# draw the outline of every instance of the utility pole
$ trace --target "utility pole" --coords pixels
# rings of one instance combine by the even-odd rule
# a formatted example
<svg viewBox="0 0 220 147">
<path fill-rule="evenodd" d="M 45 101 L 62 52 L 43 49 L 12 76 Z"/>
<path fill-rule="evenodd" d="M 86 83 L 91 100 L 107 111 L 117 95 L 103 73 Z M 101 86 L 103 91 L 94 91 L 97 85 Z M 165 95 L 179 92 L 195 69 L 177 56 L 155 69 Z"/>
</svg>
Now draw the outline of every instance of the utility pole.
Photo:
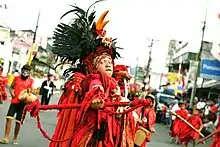
<svg viewBox="0 0 220 147">
<path fill-rule="evenodd" d="M 150 67 L 152 59 L 151 55 L 152 57 L 152 49 L 155 42 L 159 40 L 157 40 L 151 39 L 150 45 L 148 47 L 150 48 L 149 53 L 148 61 L 147 65 L 145 69 L 146 70 L 143 81 L 144 87 L 143 86 L 143 90 L 144 92 L 147 83 L 150 83 L 150 69 L 151 71 Z"/>
<path fill-rule="evenodd" d="M 35 32 L 34 31 L 33 41 L 30 51 L 28 62 L 28 63 L 26 64 L 31 65 L 32 59 L 33 59 L 33 55 L 35 44 L 37 31 L 40 17 L 40 11 L 39 11 L 36 25 Z"/>
<path fill-rule="evenodd" d="M 137 64 L 136 65 L 135 72 L 135 76 L 134 83 L 136 83 L 137 79 L 137 73 L 139 69 L 139 57 L 137 57 L 136 60 Z"/>
<path fill-rule="evenodd" d="M 206 5 L 205 14 L 205 18 L 203 24 L 202 31 L 202 35 L 200 48 L 198 53 L 196 57 L 196 61 L 198 62 L 197 69 L 194 81 L 194 83 L 191 93 L 190 103 L 190 107 L 193 108 L 195 96 L 196 94 L 197 84 L 197 80 L 200 73 L 201 56 L 201 55 L 203 48 L 203 43 L 204 37 L 206 26 L 207 12 L 207 8 L 208 0 L 206 0 Z"/>
</svg>

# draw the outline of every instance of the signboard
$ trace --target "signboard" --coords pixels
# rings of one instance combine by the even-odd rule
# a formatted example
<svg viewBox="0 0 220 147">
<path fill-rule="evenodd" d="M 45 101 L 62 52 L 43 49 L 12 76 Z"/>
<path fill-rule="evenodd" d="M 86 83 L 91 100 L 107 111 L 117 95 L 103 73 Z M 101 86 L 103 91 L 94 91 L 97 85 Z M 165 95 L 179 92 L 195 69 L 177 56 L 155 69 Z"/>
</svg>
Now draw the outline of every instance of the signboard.
<svg viewBox="0 0 220 147">
<path fill-rule="evenodd" d="M 178 77 L 178 73 L 168 73 L 167 76 L 167 81 L 170 83 L 175 83 L 176 82 Z"/>
<path fill-rule="evenodd" d="M 195 80 L 195 79 L 197 72 L 198 65 L 198 61 L 192 60 L 190 60 L 189 73 L 188 81 L 189 80 Z"/>
<path fill-rule="evenodd" d="M 220 80 L 220 62 L 216 60 L 202 60 L 202 65 L 200 75 L 202 77 L 208 79 Z"/>
</svg>

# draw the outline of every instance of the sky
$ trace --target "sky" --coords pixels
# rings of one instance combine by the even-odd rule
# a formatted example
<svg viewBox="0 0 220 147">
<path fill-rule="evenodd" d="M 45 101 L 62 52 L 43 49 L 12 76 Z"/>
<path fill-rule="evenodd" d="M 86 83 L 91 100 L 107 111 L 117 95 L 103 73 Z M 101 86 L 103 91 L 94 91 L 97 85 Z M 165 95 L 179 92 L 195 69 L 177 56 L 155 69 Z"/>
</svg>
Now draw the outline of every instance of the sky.
<svg viewBox="0 0 220 147">
<path fill-rule="evenodd" d="M 121 53 L 124 59 L 118 60 L 118 63 L 130 65 L 134 66 L 138 56 L 141 64 L 146 63 L 148 55 L 149 49 L 148 47 L 150 39 L 158 40 L 153 48 L 153 59 L 152 64 L 157 67 L 156 71 L 161 69 L 161 67 L 165 65 L 160 65 L 158 61 L 164 61 L 167 55 L 168 43 L 170 39 L 184 40 L 188 40 L 196 36 L 200 38 L 201 32 L 202 22 L 204 19 L 206 1 L 208 1 L 207 31 L 205 38 L 212 39 L 220 38 L 220 24 L 217 18 L 217 13 L 220 12 L 220 0 L 108 0 L 96 5 L 97 15 L 98 16 L 108 8 L 110 11 L 107 18 L 111 21 L 106 27 L 108 35 L 118 39 L 118 46 L 125 48 Z M 1 0 L 2 4 L 4 2 L 8 4 L 8 9 L 4 15 L 7 22 L 13 29 L 32 29 L 34 30 L 36 23 L 38 12 L 41 11 L 38 33 L 39 36 L 51 36 L 54 29 L 60 21 L 60 16 L 70 9 L 69 4 L 76 4 L 81 7 L 86 9 L 94 0 L 58 0 L 54 1 L 44 0 Z M 63 20 L 66 23 L 70 17 Z"/>
</svg>

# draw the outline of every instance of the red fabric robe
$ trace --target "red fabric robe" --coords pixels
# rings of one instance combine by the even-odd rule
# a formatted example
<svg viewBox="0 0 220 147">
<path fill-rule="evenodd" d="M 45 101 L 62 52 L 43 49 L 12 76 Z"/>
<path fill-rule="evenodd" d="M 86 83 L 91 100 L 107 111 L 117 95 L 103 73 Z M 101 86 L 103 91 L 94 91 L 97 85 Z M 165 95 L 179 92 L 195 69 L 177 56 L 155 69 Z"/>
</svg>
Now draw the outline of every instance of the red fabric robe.
<svg viewBox="0 0 220 147">
<path fill-rule="evenodd" d="M 213 141 L 211 145 L 211 147 L 220 147 L 220 132 L 217 133 L 216 134 L 214 137 Z M 218 119 L 218 124 L 216 130 L 219 130 L 220 131 L 220 116 Z"/>
<path fill-rule="evenodd" d="M 179 141 L 182 143 L 184 142 L 188 144 L 190 141 L 194 141 L 199 139 L 200 136 L 198 132 L 195 131 L 190 127 L 186 124 L 183 124 L 182 127 L 183 128 L 180 133 L 179 137 Z M 188 118 L 188 122 L 198 130 L 200 129 L 203 124 L 201 119 L 200 115 L 193 115 Z"/>
<path fill-rule="evenodd" d="M 154 127 L 156 120 L 156 114 L 154 110 L 154 108 L 150 108 L 146 113 L 147 113 L 146 118 L 147 116 L 147 121 L 146 128 L 150 130 L 152 130 Z M 142 147 L 146 147 L 146 143 L 151 141 L 151 134 L 149 134 L 146 139 L 145 141 L 146 142 L 142 144 Z"/>
<path fill-rule="evenodd" d="M 170 134 L 171 137 L 175 137 L 179 135 L 181 131 L 182 126 L 184 123 L 182 120 L 177 117 L 176 118 L 173 122 L 172 130 Z M 176 113 L 178 115 L 185 119 L 188 119 L 188 111 L 184 109 L 184 111 L 182 108 L 181 110 L 177 110 Z"/>
<path fill-rule="evenodd" d="M 54 135 L 54 139 L 66 139 L 72 137 L 70 140 L 60 143 L 51 142 L 49 147 L 96 147 L 100 145 L 104 147 L 111 147 L 118 146 L 120 143 L 121 132 L 120 131 L 120 124 L 117 117 L 114 115 L 109 115 L 101 110 L 95 110 L 90 107 L 93 100 L 97 98 L 101 99 L 107 102 L 119 101 L 118 99 L 114 100 L 112 96 L 111 89 L 117 89 L 117 85 L 114 79 L 107 77 L 103 77 L 93 74 L 95 75 L 90 75 L 83 81 L 87 81 L 83 87 L 82 83 L 83 90 L 88 89 L 83 98 L 81 104 L 81 108 L 77 110 L 76 109 L 70 110 L 62 110 Z M 72 90 L 68 91 L 69 97 L 62 102 L 69 103 L 74 103 L 79 102 L 80 97 L 76 95 L 76 91 Z M 104 108 L 115 112 L 117 108 Z M 102 128 L 98 129 L 99 122 L 101 127 Z M 105 91 L 104 93 L 103 88 Z"/>
<path fill-rule="evenodd" d="M 133 137 L 134 139 L 136 129 L 135 126 L 135 121 L 132 115 L 132 112 L 127 113 L 129 114 L 122 115 L 122 118 L 120 123 L 122 135 L 121 147 L 133 147 L 134 143 Z M 123 76 L 119 76 L 121 77 L 116 77 L 115 79 L 116 81 L 120 87 L 120 93 L 123 98 L 124 98 L 125 94 L 125 87 L 123 79 Z M 127 100 L 126 97 L 125 99 Z"/>
<path fill-rule="evenodd" d="M 56 143 L 58 142 L 51 142 L 49 146 L 52 147 L 61 147 L 65 146 L 70 147 L 71 141 L 71 139 L 68 138 L 71 138 L 72 137 L 76 127 L 76 121 L 77 109 L 63 109 L 65 110 L 61 110 L 58 114 L 58 121 L 53 135 L 53 139 L 56 140 L 63 140 L 68 139 L 70 139 L 64 142 Z M 75 73 L 73 79 L 67 83 L 65 91 L 62 95 L 58 104 L 66 104 L 79 103 L 80 101 L 79 96 L 80 98 L 81 92 L 81 87 L 80 89 L 81 81 L 85 78 L 83 74 L 77 73 Z"/>
</svg>

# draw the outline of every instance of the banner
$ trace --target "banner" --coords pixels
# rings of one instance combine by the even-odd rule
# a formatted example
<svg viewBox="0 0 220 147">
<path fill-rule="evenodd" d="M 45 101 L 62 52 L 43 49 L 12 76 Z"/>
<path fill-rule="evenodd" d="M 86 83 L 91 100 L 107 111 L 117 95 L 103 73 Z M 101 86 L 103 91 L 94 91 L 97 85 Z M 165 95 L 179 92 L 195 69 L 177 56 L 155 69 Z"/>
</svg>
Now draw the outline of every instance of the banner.
<svg viewBox="0 0 220 147">
<path fill-rule="evenodd" d="M 220 62 L 216 60 L 202 60 L 202 64 L 201 69 L 200 76 L 204 78 L 209 79 L 220 80 Z"/>
<path fill-rule="evenodd" d="M 190 60 L 190 63 L 189 70 L 186 75 L 185 82 L 185 88 L 188 89 L 193 87 L 195 78 L 196 78 L 197 71 L 198 65 L 198 61 L 192 60 Z"/>
<path fill-rule="evenodd" d="M 168 74 L 167 72 L 167 81 L 170 83 L 176 83 L 179 77 L 180 80 L 182 77 L 181 73 L 179 76 L 178 73 L 173 73 L 169 72 Z"/>
<path fill-rule="evenodd" d="M 195 79 L 197 72 L 198 65 L 198 61 L 192 60 L 190 60 L 189 73 L 189 79 L 187 80 L 195 80 Z"/>
</svg>

